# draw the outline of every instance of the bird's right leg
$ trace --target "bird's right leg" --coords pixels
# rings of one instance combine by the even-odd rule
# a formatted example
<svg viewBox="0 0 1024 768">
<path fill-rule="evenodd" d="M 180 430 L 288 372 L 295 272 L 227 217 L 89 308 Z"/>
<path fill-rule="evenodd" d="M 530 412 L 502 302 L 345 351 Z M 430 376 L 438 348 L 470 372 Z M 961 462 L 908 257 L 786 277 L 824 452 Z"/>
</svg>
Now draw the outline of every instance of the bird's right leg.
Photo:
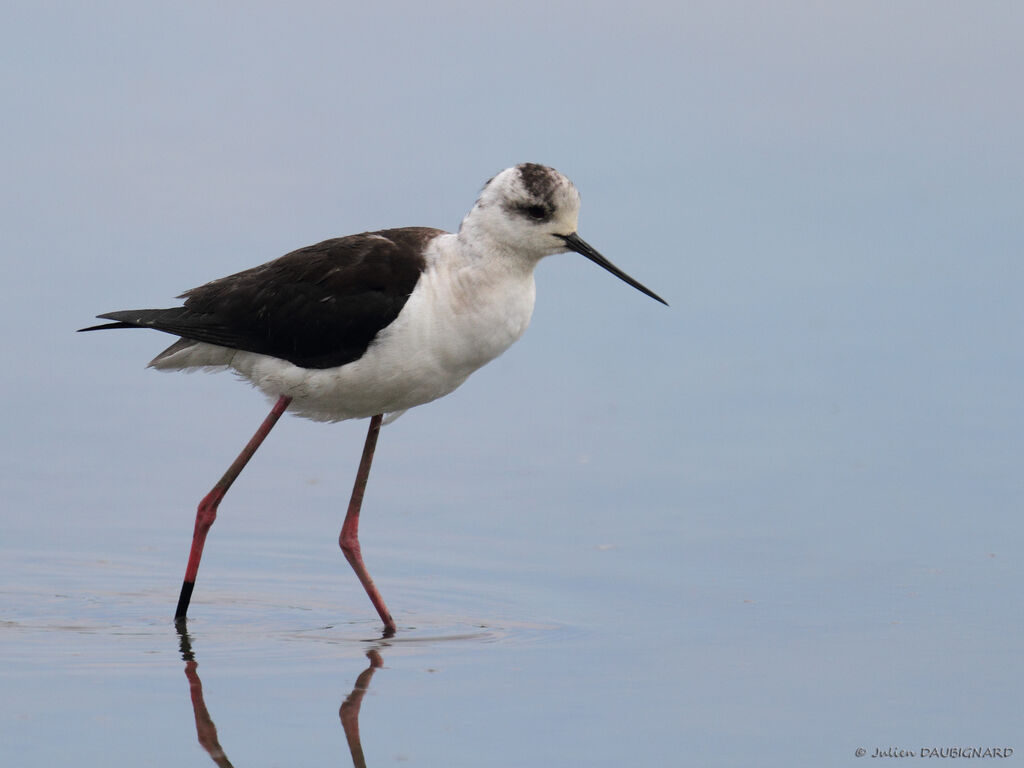
<svg viewBox="0 0 1024 768">
<path fill-rule="evenodd" d="M 207 534 L 215 519 L 219 503 L 227 491 L 289 405 L 292 398 L 282 395 L 278 399 L 273 408 L 260 427 L 222 477 L 198 505 L 192 545 L 183 583 L 175 615 L 175 621 L 185 620 Z"/>
<path fill-rule="evenodd" d="M 352 494 L 347 512 L 339 538 L 339 544 L 346 558 L 352 567 L 384 624 L 384 637 L 392 637 L 396 630 L 396 625 L 369 573 L 362 558 L 358 535 L 359 515 L 378 436 L 382 422 L 382 413 L 371 417 L 367 435 Z"/>
</svg>

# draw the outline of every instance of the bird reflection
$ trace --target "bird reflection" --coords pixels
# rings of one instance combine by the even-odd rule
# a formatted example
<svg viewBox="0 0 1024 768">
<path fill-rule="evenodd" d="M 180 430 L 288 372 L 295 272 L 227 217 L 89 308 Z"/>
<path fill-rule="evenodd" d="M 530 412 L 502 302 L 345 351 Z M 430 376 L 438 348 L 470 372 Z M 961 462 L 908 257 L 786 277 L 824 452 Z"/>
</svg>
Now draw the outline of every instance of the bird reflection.
<svg viewBox="0 0 1024 768">
<path fill-rule="evenodd" d="M 366 765 L 360 740 L 358 719 L 361 704 L 375 670 L 383 665 L 382 657 L 376 649 L 371 649 L 366 654 L 371 664 L 358 676 L 352 691 L 341 705 L 339 711 L 339 717 L 346 736 L 355 768 L 365 768 Z"/>
<path fill-rule="evenodd" d="M 179 646 L 182 657 L 185 662 L 185 674 L 189 684 L 190 696 L 193 708 L 199 744 L 206 750 L 216 765 L 222 768 L 234 768 L 225 754 L 218 740 L 216 728 L 205 704 L 202 689 L 202 683 L 197 672 L 197 666 L 191 646 L 191 639 L 187 632 L 184 622 L 178 622 L 176 626 L 179 636 Z"/>
<path fill-rule="evenodd" d="M 184 621 L 178 621 L 176 625 L 181 656 L 185 664 L 185 675 L 188 681 L 191 700 L 195 719 L 198 742 L 219 768 L 234 768 L 219 742 L 216 728 L 205 704 L 201 681 L 197 671 L 198 664 L 192 649 L 192 643 Z M 354 768 L 365 768 L 366 764 L 360 740 L 358 719 L 362 701 L 374 672 L 383 665 L 382 656 L 376 648 L 365 653 L 371 664 L 360 673 L 351 691 L 339 708 L 339 716 L 351 754 Z"/>
</svg>

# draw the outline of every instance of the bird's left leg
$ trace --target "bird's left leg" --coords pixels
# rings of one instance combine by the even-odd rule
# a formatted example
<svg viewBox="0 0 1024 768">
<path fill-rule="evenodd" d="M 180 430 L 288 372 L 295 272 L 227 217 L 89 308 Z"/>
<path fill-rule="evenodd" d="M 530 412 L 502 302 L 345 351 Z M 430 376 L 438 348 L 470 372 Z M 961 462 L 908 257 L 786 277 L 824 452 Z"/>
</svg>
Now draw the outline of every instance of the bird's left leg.
<svg viewBox="0 0 1024 768">
<path fill-rule="evenodd" d="M 234 481 L 251 458 L 290 403 L 292 398 L 283 395 L 278 398 L 273 408 L 252 438 L 215 486 L 201 501 L 198 506 L 192 546 L 175 615 L 175 621 L 185 620 L 207 534 L 216 517 L 218 505 Z"/>
</svg>

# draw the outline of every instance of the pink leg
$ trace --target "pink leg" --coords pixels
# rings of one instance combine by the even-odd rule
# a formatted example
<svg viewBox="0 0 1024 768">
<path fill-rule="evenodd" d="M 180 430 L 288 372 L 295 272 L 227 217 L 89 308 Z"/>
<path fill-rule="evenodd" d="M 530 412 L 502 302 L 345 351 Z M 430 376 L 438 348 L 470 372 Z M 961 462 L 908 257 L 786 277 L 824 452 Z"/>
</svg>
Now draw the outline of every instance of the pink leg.
<svg viewBox="0 0 1024 768">
<path fill-rule="evenodd" d="M 352 567 L 385 625 L 385 634 L 389 636 L 395 632 L 395 624 L 379 592 L 375 586 L 362 560 L 358 534 L 359 515 L 383 415 L 379 414 L 371 418 L 369 428 L 346 517 L 339 538 L 339 544 L 346 558 Z"/>
<path fill-rule="evenodd" d="M 291 402 L 291 398 L 282 395 L 257 431 L 239 455 L 209 493 L 203 498 L 198 507 L 192 545 L 183 583 L 175 615 L 176 621 L 185 619 L 207 534 L 216 517 L 218 505 L 232 484 Z"/>
</svg>

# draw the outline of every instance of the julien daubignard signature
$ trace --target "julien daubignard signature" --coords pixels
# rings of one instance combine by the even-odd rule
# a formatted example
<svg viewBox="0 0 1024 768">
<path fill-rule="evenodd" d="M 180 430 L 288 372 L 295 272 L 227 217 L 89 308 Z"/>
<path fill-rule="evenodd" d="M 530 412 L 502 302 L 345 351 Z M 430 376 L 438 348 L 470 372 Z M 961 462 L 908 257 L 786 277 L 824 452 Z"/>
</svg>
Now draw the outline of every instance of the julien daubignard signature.
<svg viewBox="0 0 1024 768">
<path fill-rule="evenodd" d="M 910 757 L 933 758 L 1008 758 L 1014 754 L 1014 749 L 1010 747 L 957 747 L 921 747 L 917 749 L 905 749 L 893 747 L 883 748 L 875 747 L 872 752 L 860 747 L 855 750 L 855 756 L 860 757 L 883 758 L 903 758 Z"/>
</svg>

